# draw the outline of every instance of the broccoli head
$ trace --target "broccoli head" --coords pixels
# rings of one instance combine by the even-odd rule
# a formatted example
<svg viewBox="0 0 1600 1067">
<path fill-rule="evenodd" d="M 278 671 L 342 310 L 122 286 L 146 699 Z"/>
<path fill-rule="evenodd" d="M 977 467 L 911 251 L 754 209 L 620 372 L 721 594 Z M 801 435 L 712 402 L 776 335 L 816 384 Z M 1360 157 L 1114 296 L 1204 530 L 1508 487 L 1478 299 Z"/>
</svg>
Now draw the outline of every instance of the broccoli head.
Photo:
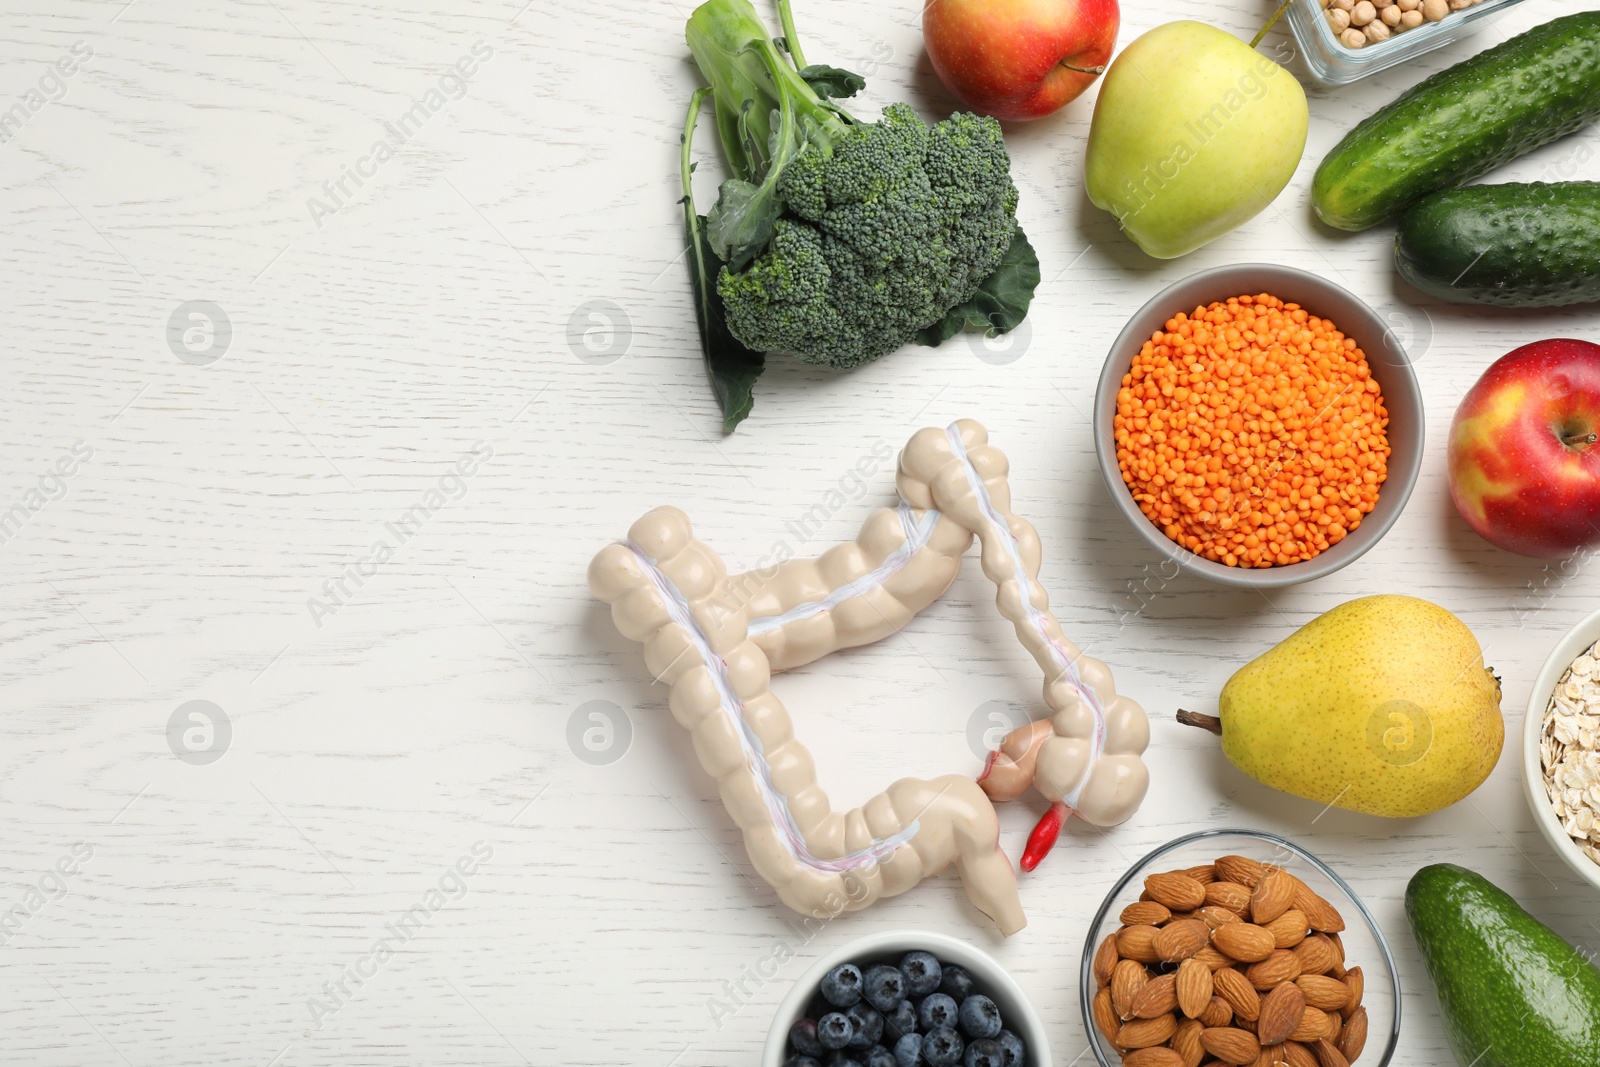
<svg viewBox="0 0 1600 1067">
<path fill-rule="evenodd" d="M 897 349 L 970 297 L 1001 261 L 1015 234 L 1017 195 L 998 121 L 960 113 L 929 129 L 908 106 L 897 104 L 887 107 L 878 123 L 849 125 L 826 146 L 807 144 L 779 175 L 777 190 L 787 212 L 776 222 L 771 245 L 742 272 L 724 268 L 717 282 L 729 327 L 751 349 L 788 351 L 807 361 L 848 368 Z"/>
</svg>

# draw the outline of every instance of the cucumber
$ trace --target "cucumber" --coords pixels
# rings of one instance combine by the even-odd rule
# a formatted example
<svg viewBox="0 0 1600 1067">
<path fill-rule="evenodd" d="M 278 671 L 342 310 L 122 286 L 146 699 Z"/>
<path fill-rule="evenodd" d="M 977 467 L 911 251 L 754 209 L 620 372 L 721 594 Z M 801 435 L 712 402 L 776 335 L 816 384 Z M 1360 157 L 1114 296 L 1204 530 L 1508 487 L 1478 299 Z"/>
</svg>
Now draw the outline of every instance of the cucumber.
<svg viewBox="0 0 1600 1067">
<path fill-rule="evenodd" d="M 1550 307 L 1600 300 L 1600 181 L 1487 185 L 1440 191 L 1420 200 L 1401 218 L 1395 243 L 1395 263 L 1399 274 L 1416 289 L 1444 301 L 1515 307 Z"/>
<path fill-rule="evenodd" d="M 1600 118 L 1600 10 L 1560 17 L 1431 76 L 1355 127 L 1324 159 L 1313 180 L 1313 205 L 1324 222 L 1341 229 L 1362 230 L 1392 217 L 1420 197 L 1441 188 L 1456 186 Z"/>
<path fill-rule="evenodd" d="M 1424 867 L 1409 881 L 1404 907 L 1423 960 L 1437 990 L 1446 1037 L 1460 1067 L 1592 1067 L 1600 1062 L 1600 972 L 1579 951 L 1519 906 L 1515 900 L 1482 877 L 1453 864 Z"/>
</svg>

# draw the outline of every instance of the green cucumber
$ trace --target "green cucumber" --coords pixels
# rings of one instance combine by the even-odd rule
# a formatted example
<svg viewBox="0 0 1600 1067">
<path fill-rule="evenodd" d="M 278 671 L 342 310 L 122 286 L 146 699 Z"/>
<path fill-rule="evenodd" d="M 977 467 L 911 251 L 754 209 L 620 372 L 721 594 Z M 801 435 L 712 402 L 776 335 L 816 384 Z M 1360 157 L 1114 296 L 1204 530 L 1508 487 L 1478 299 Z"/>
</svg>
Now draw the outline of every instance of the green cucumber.
<svg viewBox="0 0 1600 1067">
<path fill-rule="evenodd" d="M 1402 216 L 1395 243 L 1395 260 L 1398 273 L 1417 290 L 1444 301 L 1516 307 L 1545 307 L 1600 301 L 1600 181 L 1488 185 L 1446 190 L 1425 197 Z"/>
<path fill-rule="evenodd" d="M 1392 217 L 1420 197 L 1441 188 L 1456 186 L 1600 118 L 1600 10 L 1555 19 L 1432 76 L 1356 126 L 1324 159 L 1313 180 L 1313 205 L 1324 222 L 1341 229 L 1362 230 Z"/>
<path fill-rule="evenodd" d="M 1515 900 L 1480 876 L 1453 864 L 1424 867 L 1409 881 L 1404 906 L 1422 956 L 1438 993 L 1446 1037 L 1461 1067 L 1592 1067 L 1600 1062 L 1600 970 L 1562 938 L 1519 906 Z"/>
</svg>

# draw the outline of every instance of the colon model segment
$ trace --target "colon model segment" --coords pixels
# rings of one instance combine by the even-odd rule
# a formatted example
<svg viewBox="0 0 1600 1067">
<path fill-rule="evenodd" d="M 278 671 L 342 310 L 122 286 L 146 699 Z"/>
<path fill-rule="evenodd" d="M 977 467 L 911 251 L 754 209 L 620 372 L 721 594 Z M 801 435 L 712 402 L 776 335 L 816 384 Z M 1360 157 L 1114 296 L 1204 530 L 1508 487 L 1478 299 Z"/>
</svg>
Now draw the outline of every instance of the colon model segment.
<svg viewBox="0 0 1600 1067">
<path fill-rule="evenodd" d="M 1064 636 L 1037 577 L 1042 552 L 1033 526 L 1011 512 L 1007 461 L 978 422 L 963 419 L 944 430 L 922 429 L 898 457 L 899 507 L 874 510 L 856 539 L 812 559 L 788 561 L 756 574 L 730 576 L 718 554 L 694 537 L 687 515 L 673 507 L 657 508 L 634 523 L 626 540 L 601 549 L 589 567 L 589 583 L 625 636 L 643 644 L 647 668 L 670 687 L 669 708 L 691 733 L 697 755 L 740 829 L 753 864 L 789 907 L 809 915 L 832 916 L 902 892 L 954 862 L 972 902 L 1007 936 L 1026 925 L 1011 863 L 998 847 L 998 820 L 991 801 L 1014 798 L 1032 785 L 1059 810 L 1104 828 L 1129 818 L 1143 799 L 1149 779 L 1140 757 L 1149 740 L 1143 709 L 1116 691 L 1107 665 L 1081 654 Z M 950 586 L 974 537 L 979 541 L 983 573 L 995 584 L 997 607 L 1044 673 L 1043 697 L 1053 714 L 1013 733 L 978 781 L 962 775 L 900 780 L 853 811 L 833 811 L 784 706 L 770 690 L 770 675 L 898 632 Z"/>
</svg>

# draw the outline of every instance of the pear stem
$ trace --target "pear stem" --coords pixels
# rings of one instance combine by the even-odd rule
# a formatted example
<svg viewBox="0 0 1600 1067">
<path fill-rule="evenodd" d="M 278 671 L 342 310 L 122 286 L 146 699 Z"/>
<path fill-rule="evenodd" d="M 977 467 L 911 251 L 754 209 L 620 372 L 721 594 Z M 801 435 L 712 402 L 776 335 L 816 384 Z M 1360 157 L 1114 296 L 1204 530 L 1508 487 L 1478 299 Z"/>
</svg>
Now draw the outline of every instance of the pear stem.
<svg viewBox="0 0 1600 1067">
<path fill-rule="evenodd" d="M 1284 0 L 1268 21 L 1252 40 L 1248 46 L 1252 49 L 1256 48 L 1289 7 L 1292 0 Z"/>
<path fill-rule="evenodd" d="M 1218 717 L 1179 709 L 1176 715 L 1177 721 L 1184 725 L 1201 728 L 1219 736 L 1223 733 L 1223 727 L 1222 720 Z"/>
</svg>

